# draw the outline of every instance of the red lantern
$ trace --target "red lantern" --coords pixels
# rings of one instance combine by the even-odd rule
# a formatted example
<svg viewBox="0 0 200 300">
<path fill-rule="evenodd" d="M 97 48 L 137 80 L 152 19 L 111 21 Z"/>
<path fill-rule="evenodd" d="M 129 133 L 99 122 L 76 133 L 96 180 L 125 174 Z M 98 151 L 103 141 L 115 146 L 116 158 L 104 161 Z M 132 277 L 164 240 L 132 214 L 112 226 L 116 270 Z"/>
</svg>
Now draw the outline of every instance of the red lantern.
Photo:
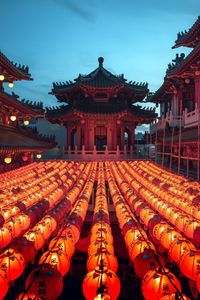
<svg viewBox="0 0 200 300">
<path fill-rule="evenodd" d="M 41 300 L 41 298 L 40 298 L 34 294 L 33 293 L 29 293 L 28 291 L 28 293 L 24 292 L 22 292 L 17 298 L 16 300 Z"/>
<path fill-rule="evenodd" d="M 28 240 L 33 242 L 36 250 L 37 250 L 41 249 L 44 245 L 45 244 L 45 240 L 43 234 L 37 231 L 31 231 L 31 230 L 24 234 L 24 235 Z"/>
<path fill-rule="evenodd" d="M 6 295 L 9 288 L 9 283 L 6 273 L 2 270 L 0 270 L 0 299 L 3 299 L 5 295 Z"/>
<path fill-rule="evenodd" d="M 75 250 L 75 247 L 73 242 L 72 239 L 68 238 L 64 236 L 58 237 L 60 238 L 55 237 L 51 240 L 48 247 L 50 251 L 53 248 L 60 248 L 64 253 L 70 257 L 72 256 Z"/>
<path fill-rule="evenodd" d="M 158 300 L 190 300 L 190 298 L 189 298 L 183 294 L 182 293 L 180 294 L 175 294 L 175 293 L 168 295 L 164 296 Z"/>
<path fill-rule="evenodd" d="M 168 269 L 165 269 L 165 272 L 159 269 L 157 270 L 151 270 L 147 272 L 143 278 L 142 283 L 142 292 L 145 299 L 146 300 L 153 300 L 151 299 L 158 300 L 165 295 L 169 295 L 173 293 L 176 293 L 177 289 L 181 292 L 181 286 L 177 278 L 171 273 L 170 273 Z"/>
<path fill-rule="evenodd" d="M 84 279 L 82 287 L 84 296 L 88 300 L 94 300 L 94 299 L 97 294 L 97 290 L 100 288 L 101 284 L 105 286 L 106 287 L 108 291 L 108 295 L 110 296 L 112 300 L 116 300 L 118 298 L 120 291 L 120 283 L 119 279 L 116 274 L 112 271 L 104 267 L 103 271 L 99 268 L 98 267 L 93 271 L 87 273 Z"/>
<path fill-rule="evenodd" d="M 12 238 L 11 235 L 10 231 L 6 228 L 5 229 L 4 227 L 0 229 L 0 249 L 7 246 L 10 242 Z"/>
<path fill-rule="evenodd" d="M 146 249 L 151 249 L 151 250 L 156 252 L 156 250 L 153 244 L 148 240 L 145 240 L 140 238 L 136 240 L 130 247 L 129 253 L 131 261 L 134 261 L 137 255 L 141 253 Z"/>
<path fill-rule="evenodd" d="M 100 247 L 97 252 L 88 258 L 87 263 L 87 268 L 88 272 L 93 271 L 98 265 L 99 267 L 102 261 L 103 263 L 103 265 L 114 272 L 117 272 L 118 267 L 118 263 L 117 259 L 114 254 L 110 253 L 106 248 Z"/>
<path fill-rule="evenodd" d="M 187 252 L 181 257 L 179 265 L 182 272 L 185 276 L 194 281 L 196 281 L 198 276 L 200 272 L 200 250 L 191 250 Z"/>
<path fill-rule="evenodd" d="M 162 232 L 160 240 L 161 244 L 164 248 L 169 249 L 170 246 L 173 242 L 175 240 L 182 237 L 181 234 L 176 231 L 177 230 L 171 229 L 166 229 Z"/>
<path fill-rule="evenodd" d="M 60 274 L 57 270 L 53 268 L 48 265 L 43 265 L 43 266 L 32 271 L 28 276 L 26 280 L 26 283 L 25 288 L 28 289 L 29 287 L 29 292 L 34 294 L 39 297 L 46 300 L 54 300 L 58 298 L 61 294 L 63 289 L 63 280 Z"/>
<path fill-rule="evenodd" d="M 21 233 L 22 231 L 20 223 L 18 221 L 14 220 L 11 219 L 11 220 L 5 223 L 4 226 L 6 228 L 10 231 L 12 238 L 14 238 L 18 237 Z"/>
<path fill-rule="evenodd" d="M 60 249 L 53 249 L 50 251 L 48 251 L 43 254 L 40 259 L 39 262 L 40 265 L 44 263 L 47 264 L 51 265 L 52 267 L 56 269 L 60 272 L 61 276 L 64 276 L 69 270 L 70 264 L 70 260 L 68 256 Z"/>
<path fill-rule="evenodd" d="M 35 259 L 36 252 L 35 248 L 34 243 L 28 240 L 24 237 L 21 237 L 20 239 L 15 242 L 12 246 L 13 249 L 18 252 L 21 253 L 24 258 L 26 264 L 30 263 L 34 263 L 34 259 Z"/>
<path fill-rule="evenodd" d="M 200 273 L 197 278 L 197 287 L 200 294 Z"/>
<path fill-rule="evenodd" d="M 16 252 L 11 248 L 10 248 L 4 252 L 4 253 L 0 255 L 0 268 L 6 272 L 7 276 L 9 281 L 12 281 L 18 278 L 23 273 L 25 266 L 25 262 L 23 257 L 20 253 Z"/>
<path fill-rule="evenodd" d="M 187 252 L 188 252 L 193 248 L 193 244 L 191 243 L 187 240 L 183 238 L 179 238 L 173 242 L 170 246 L 168 250 L 168 253 L 172 260 L 178 263 L 180 262 L 180 260 L 181 256 Z"/>
<path fill-rule="evenodd" d="M 96 253 L 97 253 L 98 249 L 100 249 L 102 246 L 102 248 L 106 248 L 108 252 L 114 254 L 114 249 L 113 245 L 110 244 L 106 242 L 101 242 L 95 241 L 94 243 L 90 244 L 89 248 L 88 249 L 88 256 L 90 256 Z"/>
<path fill-rule="evenodd" d="M 152 270 L 161 266 L 161 264 L 163 268 L 165 266 L 164 259 L 159 255 L 153 251 L 148 249 L 145 249 L 143 252 L 137 255 L 133 263 L 134 265 L 134 270 L 137 276 L 142 279 L 146 273 L 150 270 Z"/>
</svg>

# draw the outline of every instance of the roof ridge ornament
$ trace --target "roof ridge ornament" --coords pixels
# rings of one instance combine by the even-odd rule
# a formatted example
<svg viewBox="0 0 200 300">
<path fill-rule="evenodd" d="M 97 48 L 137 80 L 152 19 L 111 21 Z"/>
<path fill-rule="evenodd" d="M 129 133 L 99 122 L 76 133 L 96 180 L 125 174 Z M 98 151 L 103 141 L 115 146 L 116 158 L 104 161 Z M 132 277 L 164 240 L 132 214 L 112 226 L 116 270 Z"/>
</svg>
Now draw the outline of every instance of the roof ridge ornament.
<svg viewBox="0 0 200 300">
<path fill-rule="evenodd" d="M 103 67 L 104 58 L 103 57 L 99 57 L 99 59 L 98 57 L 99 67 Z"/>
</svg>

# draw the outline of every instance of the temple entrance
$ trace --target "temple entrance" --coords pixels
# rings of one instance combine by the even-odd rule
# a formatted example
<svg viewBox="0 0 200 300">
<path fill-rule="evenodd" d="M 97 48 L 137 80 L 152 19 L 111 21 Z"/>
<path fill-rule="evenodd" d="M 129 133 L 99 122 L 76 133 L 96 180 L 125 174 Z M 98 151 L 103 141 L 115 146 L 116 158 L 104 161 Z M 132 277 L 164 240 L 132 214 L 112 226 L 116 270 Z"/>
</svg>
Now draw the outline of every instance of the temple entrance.
<svg viewBox="0 0 200 300">
<path fill-rule="evenodd" d="M 125 145 L 127 150 L 130 150 L 131 138 L 131 134 L 129 129 L 127 128 L 125 128 L 124 135 L 124 145 Z"/>
<path fill-rule="evenodd" d="M 104 126 L 97 126 L 96 128 L 95 126 L 95 130 L 94 135 L 95 133 L 94 139 L 96 147 L 96 148 L 98 151 L 102 151 L 106 149 L 105 148 L 107 144 L 107 128 Z"/>
<path fill-rule="evenodd" d="M 77 145 L 77 128 L 73 128 L 71 134 L 71 149 L 74 150 L 75 150 L 75 145 Z"/>
</svg>

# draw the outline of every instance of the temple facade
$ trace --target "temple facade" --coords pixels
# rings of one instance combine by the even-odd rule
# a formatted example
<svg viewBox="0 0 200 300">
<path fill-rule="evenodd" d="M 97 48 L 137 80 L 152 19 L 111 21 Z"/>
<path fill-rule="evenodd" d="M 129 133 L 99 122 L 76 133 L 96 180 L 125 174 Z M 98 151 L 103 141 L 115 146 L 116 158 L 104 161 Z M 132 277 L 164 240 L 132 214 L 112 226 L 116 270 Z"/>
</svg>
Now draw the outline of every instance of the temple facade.
<svg viewBox="0 0 200 300">
<path fill-rule="evenodd" d="M 65 102 L 60 107 L 47 109 L 46 118 L 53 123 L 57 123 L 66 127 L 67 133 L 66 149 L 77 150 L 86 149 L 84 150 L 109 151 L 123 150 L 126 148 L 127 150 L 134 149 L 135 143 L 135 127 L 144 123 L 150 123 L 156 116 L 155 111 L 143 109 L 134 103 L 144 100 L 148 92 L 148 87 L 147 83 L 127 82 L 123 74 L 116 76 L 103 67 L 104 59 L 99 56 L 98 63 L 98 67 L 93 71 L 87 75 L 79 75 L 73 82 L 53 83 L 51 94 L 55 95 L 59 102 Z"/>
<path fill-rule="evenodd" d="M 157 160 L 161 159 L 164 166 L 164 163 L 169 164 L 170 168 L 174 165 L 177 165 L 179 174 L 181 167 L 187 168 L 187 173 L 189 173 L 189 168 L 197 171 L 197 176 L 199 179 L 200 141 L 200 116 L 199 112 L 200 106 L 200 29 L 200 16 L 189 30 L 178 34 L 175 44 L 172 48 L 177 48 L 181 46 L 188 47 L 192 50 L 186 58 L 183 53 L 179 55 L 177 53 L 174 60 L 169 65 L 162 85 L 151 98 L 151 101 L 160 104 L 160 118 L 151 125 L 151 131 L 152 139 L 155 143 L 157 147 Z"/>
</svg>

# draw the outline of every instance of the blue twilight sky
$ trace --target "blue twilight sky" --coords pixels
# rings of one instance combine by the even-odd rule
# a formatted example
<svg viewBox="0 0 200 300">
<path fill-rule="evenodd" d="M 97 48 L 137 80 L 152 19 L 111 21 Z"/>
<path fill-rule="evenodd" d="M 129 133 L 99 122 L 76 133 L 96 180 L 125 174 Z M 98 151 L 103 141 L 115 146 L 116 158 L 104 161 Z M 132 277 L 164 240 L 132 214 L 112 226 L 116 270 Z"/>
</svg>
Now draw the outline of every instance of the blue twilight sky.
<svg viewBox="0 0 200 300">
<path fill-rule="evenodd" d="M 176 53 L 187 52 L 184 48 L 171 50 L 178 32 L 189 28 L 196 20 L 200 12 L 200 0 L 194 0 L 76 0 L 0 0 L 0 14 L 1 26 L 0 49 L 8 58 L 18 63 L 28 65 L 34 81 L 29 82 L 23 81 L 16 83 L 13 91 L 19 94 L 21 98 L 44 102 L 45 106 L 56 105 L 56 98 L 48 94 L 54 81 L 72 80 L 77 77 L 79 73 L 87 74 L 98 66 L 97 57 L 104 56 L 104 67 L 115 74 L 123 73 L 128 80 L 148 82 L 150 91 L 156 91 L 162 83 L 168 63 L 174 58 Z"/>
</svg>

